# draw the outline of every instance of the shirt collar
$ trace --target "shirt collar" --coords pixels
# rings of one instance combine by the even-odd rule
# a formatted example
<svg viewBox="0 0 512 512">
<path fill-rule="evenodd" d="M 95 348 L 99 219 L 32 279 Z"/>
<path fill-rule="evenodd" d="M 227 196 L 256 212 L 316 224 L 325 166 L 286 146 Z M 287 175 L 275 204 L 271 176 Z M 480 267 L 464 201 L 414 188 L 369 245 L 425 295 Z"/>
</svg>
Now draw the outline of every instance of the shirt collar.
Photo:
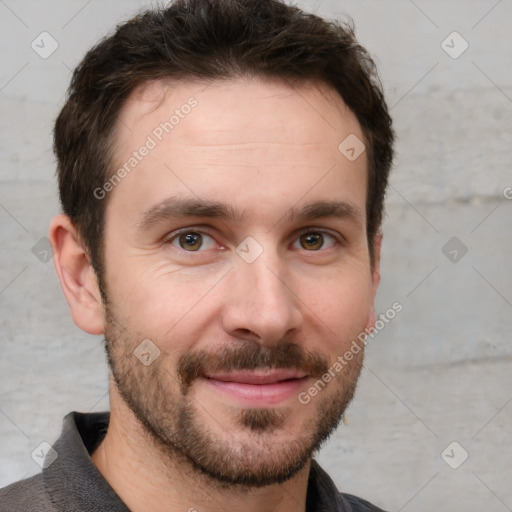
<svg viewBox="0 0 512 512">
<path fill-rule="evenodd" d="M 53 503 L 59 511 L 80 510 L 108 510 L 112 512 L 131 512 L 101 474 L 92 461 L 90 455 L 102 440 L 106 432 L 110 416 L 110 412 L 88 413 L 71 412 L 64 417 L 62 434 L 53 446 L 57 454 L 57 458 L 43 469 L 43 481 Z M 306 502 L 306 512 L 350 512 L 351 508 L 337 489 L 333 481 L 314 459 L 311 462 Z"/>
<path fill-rule="evenodd" d="M 53 447 L 57 454 L 57 458 L 47 467 L 43 468 L 43 481 L 51 499 L 57 510 L 64 512 L 72 510 L 79 511 L 108 510 L 112 512 L 130 512 L 126 506 L 103 477 L 90 458 L 90 453 L 103 438 L 110 416 L 109 412 L 95 413 L 86 413 L 72 412 L 65 416 L 61 435 Z"/>
</svg>

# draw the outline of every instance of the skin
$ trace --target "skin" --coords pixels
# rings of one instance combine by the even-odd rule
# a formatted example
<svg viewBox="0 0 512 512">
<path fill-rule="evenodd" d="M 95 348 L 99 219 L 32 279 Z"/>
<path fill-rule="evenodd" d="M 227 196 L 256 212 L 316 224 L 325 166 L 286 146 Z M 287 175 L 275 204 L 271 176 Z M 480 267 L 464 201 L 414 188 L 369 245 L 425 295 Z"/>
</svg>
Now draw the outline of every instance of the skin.
<svg viewBox="0 0 512 512">
<path fill-rule="evenodd" d="M 363 331 L 375 323 L 374 300 L 379 282 L 381 234 L 376 235 L 373 268 L 369 259 L 365 211 L 367 180 L 366 152 L 351 163 L 337 148 L 350 133 L 364 140 L 358 121 L 336 92 L 322 84 L 295 86 L 253 78 L 206 83 L 154 81 L 133 92 L 121 110 L 115 135 L 115 169 L 121 167 L 150 134 L 192 95 L 198 105 L 110 192 L 105 221 L 105 273 L 103 285 L 109 304 L 102 303 L 98 280 L 73 225 L 65 215 L 56 216 L 50 227 L 54 262 L 75 323 L 88 334 L 105 334 L 111 370 L 110 391 L 111 420 L 106 437 L 91 457 L 96 467 L 133 512 L 146 510 L 149 502 L 153 511 L 189 510 L 210 511 L 232 510 L 284 512 L 304 510 L 311 456 L 340 420 L 354 390 L 362 366 L 363 350 L 305 406 L 296 395 L 309 389 Z M 306 374 L 291 396 L 271 404 L 257 399 L 242 401 L 218 388 L 186 366 L 187 359 L 213 371 L 251 367 L 251 375 L 266 376 L 272 369 L 285 367 Z M 243 216 L 235 220 L 202 217 L 164 218 L 140 228 L 144 213 L 171 196 L 227 203 Z M 299 220 L 288 219 L 288 214 L 306 203 L 319 200 L 345 202 L 360 215 Z M 250 264 L 236 251 L 248 236 L 254 239 L 263 252 Z M 161 352 L 147 367 L 133 353 L 144 339 Z M 196 252 L 173 235 L 186 227 Z M 296 350 L 286 359 L 285 346 Z"/>
</svg>

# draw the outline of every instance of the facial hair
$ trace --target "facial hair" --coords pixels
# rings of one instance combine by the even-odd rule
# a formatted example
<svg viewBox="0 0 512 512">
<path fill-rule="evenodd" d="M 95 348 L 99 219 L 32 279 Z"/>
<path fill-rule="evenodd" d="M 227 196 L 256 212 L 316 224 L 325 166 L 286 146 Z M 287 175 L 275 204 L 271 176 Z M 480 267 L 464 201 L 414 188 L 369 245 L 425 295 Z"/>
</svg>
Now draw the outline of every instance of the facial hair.
<svg viewBox="0 0 512 512">
<path fill-rule="evenodd" d="M 158 447 L 163 460 L 175 465 L 177 461 L 214 484 L 253 488 L 285 482 L 302 469 L 337 427 L 354 395 L 363 360 L 363 350 L 322 391 L 307 404 L 298 407 L 310 407 L 310 413 L 297 434 L 289 434 L 284 445 L 282 439 L 292 407 L 246 408 L 228 409 L 235 427 L 235 433 L 224 431 L 224 435 L 214 432 L 201 415 L 204 409 L 194 397 L 194 383 L 207 373 L 221 371 L 287 368 L 303 371 L 311 377 L 320 379 L 329 369 L 329 359 L 323 354 L 306 351 L 303 346 L 290 340 L 284 340 L 267 349 L 255 341 L 241 341 L 214 351 L 197 350 L 188 352 L 179 359 L 174 369 L 163 353 L 151 364 L 146 366 L 134 356 L 134 351 L 143 339 L 122 325 L 117 319 L 112 306 L 107 302 L 105 308 L 106 315 L 105 346 L 109 366 L 120 395 L 146 432 Z M 163 347 L 170 344 L 151 340 L 155 345 Z M 279 443 L 276 436 L 281 433 Z"/>
</svg>

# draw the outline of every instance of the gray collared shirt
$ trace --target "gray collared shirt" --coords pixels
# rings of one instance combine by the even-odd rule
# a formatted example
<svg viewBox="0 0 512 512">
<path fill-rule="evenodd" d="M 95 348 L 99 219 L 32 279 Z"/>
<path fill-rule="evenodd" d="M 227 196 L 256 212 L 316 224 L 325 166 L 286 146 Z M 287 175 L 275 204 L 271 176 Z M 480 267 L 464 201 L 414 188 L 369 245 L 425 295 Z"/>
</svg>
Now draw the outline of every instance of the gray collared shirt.
<svg viewBox="0 0 512 512">
<path fill-rule="evenodd" d="M 107 430 L 110 412 L 92 413 L 71 412 L 64 417 L 62 434 L 53 446 L 57 456 L 52 452 L 47 453 L 42 473 L 10 485 L 0 490 L 0 512 L 131 512 L 103 477 L 91 460 L 90 455 L 102 440 Z M 366 501 L 351 495 L 340 493 L 328 475 L 313 458 L 308 482 L 306 512 L 385 512 Z"/>
</svg>

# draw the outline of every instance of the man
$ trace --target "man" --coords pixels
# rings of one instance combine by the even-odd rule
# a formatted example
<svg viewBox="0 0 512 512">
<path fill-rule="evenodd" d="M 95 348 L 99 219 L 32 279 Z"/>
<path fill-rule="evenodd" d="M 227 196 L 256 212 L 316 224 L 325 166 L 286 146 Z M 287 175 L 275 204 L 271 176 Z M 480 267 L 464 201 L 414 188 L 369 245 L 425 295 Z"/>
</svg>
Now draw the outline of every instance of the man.
<svg viewBox="0 0 512 512">
<path fill-rule="evenodd" d="M 374 299 L 378 285 L 383 201 L 392 159 L 393 130 L 373 64 L 348 27 L 332 24 L 275 0 L 178 0 L 163 10 L 147 11 L 121 26 L 89 52 L 74 73 L 66 103 L 56 121 L 54 142 L 63 212 L 51 222 L 50 233 L 55 266 L 75 323 L 88 334 L 103 335 L 110 369 L 110 413 L 70 413 L 42 473 L 0 491 L 1 511 L 213 511 L 230 509 L 249 511 L 363 511 L 382 510 L 359 498 L 341 493 L 312 457 L 337 426 L 354 392 L 363 361 L 364 333 L 370 333 L 375 322 Z M 339 357 L 350 349 L 354 357 L 342 364 Z"/>
</svg>

